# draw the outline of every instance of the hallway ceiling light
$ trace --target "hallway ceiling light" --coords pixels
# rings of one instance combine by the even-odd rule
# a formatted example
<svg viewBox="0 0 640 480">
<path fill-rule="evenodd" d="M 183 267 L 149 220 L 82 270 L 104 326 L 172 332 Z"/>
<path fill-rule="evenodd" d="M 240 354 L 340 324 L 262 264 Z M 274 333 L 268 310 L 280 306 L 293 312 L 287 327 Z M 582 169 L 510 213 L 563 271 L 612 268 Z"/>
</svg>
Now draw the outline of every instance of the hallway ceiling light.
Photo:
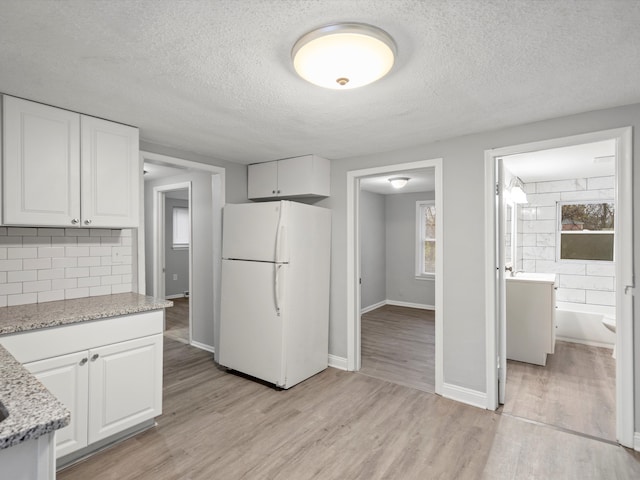
<svg viewBox="0 0 640 480">
<path fill-rule="evenodd" d="M 402 188 L 407 184 L 410 179 L 411 178 L 405 177 L 395 177 L 393 178 L 389 178 L 388 180 L 392 185 L 394 188 L 398 189 Z"/>
<path fill-rule="evenodd" d="M 386 75 L 393 66 L 396 53 L 396 46 L 392 37 L 384 31 L 376 27 L 360 23 L 339 23 L 325 26 L 304 34 L 295 44 L 291 54 L 295 70 L 304 79 L 318 86 L 333 89 L 351 89 L 367 85 Z"/>
</svg>

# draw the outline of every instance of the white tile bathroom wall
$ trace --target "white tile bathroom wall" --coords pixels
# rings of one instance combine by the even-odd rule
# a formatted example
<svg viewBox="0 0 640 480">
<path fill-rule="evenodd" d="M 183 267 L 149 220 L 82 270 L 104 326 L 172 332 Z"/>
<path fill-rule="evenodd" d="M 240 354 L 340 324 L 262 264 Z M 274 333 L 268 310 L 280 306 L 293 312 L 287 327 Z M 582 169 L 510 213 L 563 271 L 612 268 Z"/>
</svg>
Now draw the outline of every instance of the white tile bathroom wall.
<svg viewBox="0 0 640 480">
<path fill-rule="evenodd" d="M 615 176 L 598 177 L 531 183 L 525 185 L 529 203 L 518 207 L 518 224 L 521 243 L 517 244 L 517 264 L 519 269 L 530 272 L 557 273 L 559 282 L 557 301 L 615 306 L 615 276 L 613 263 L 601 262 L 557 261 L 557 203 L 561 201 L 584 200 L 614 200 Z"/>
<path fill-rule="evenodd" d="M 132 243 L 131 230 L 39 228 L 0 227 L 0 307 L 127 292 L 132 291 Z"/>
</svg>

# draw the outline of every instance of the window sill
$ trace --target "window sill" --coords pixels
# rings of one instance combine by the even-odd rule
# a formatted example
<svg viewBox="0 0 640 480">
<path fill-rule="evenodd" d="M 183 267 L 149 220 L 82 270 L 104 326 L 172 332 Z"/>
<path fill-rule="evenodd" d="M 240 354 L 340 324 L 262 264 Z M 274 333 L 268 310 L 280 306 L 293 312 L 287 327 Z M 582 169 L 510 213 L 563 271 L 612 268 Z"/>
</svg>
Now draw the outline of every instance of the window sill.
<svg viewBox="0 0 640 480">
<path fill-rule="evenodd" d="M 189 250 L 189 246 L 188 245 L 184 246 L 180 245 L 173 245 L 172 248 L 174 250 Z"/>
<path fill-rule="evenodd" d="M 429 281 L 435 281 L 435 274 L 427 274 L 425 275 L 417 275 L 414 277 L 416 280 Z"/>
</svg>

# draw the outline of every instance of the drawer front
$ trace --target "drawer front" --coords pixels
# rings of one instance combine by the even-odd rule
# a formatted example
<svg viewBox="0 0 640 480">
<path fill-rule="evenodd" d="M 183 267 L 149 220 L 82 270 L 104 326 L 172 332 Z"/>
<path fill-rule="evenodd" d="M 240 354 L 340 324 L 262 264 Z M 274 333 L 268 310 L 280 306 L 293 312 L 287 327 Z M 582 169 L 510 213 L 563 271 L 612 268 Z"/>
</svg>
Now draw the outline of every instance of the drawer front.
<svg viewBox="0 0 640 480">
<path fill-rule="evenodd" d="M 45 328 L 12 334 L 0 337 L 0 342 L 20 363 L 26 363 L 53 357 L 156 334 L 163 332 L 164 322 L 164 309 L 83 322 L 62 326 Z"/>
</svg>

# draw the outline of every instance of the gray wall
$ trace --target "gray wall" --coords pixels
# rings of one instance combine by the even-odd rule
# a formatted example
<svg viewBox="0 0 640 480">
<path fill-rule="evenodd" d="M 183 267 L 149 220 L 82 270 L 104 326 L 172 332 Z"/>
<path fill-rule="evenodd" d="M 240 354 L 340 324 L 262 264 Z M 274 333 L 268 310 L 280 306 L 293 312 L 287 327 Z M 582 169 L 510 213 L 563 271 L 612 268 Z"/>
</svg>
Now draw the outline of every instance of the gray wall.
<svg viewBox="0 0 640 480">
<path fill-rule="evenodd" d="M 173 249 L 173 207 L 180 207 L 188 208 L 188 201 L 184 200 L 166 198 L 165 203 L 165 296 L 173 296 L 189 290 L 189 249 Z M 173 275 L 177 275 L 177 280 L 173 280 Z"/>
<path fill-rule="evenodd" d="M 331 197 L 319 204 L 332 209 L 332 251 L 330 337 L 330 353 L 340 357 L 347 357 L 346 301 L 346 180 L 348 171 L 378 166 L 437 158 L 443 158 L 443 255 L 444 265 L 443 290 L 444 382 L 482 392 L 486 390 L 485 346 L 484 243 L 485 220 L 484 215 L 484 151 L 490 149 L 627 126 L 634 126 L 634 152 L 640 152 L 640 104 L 553 119 L 436 142 L 414 148 L 333 161 L 331 167 Z M 640 167 L 633 172 L 634 196 L 634 230 L 635 272 L 640 271 L 640 194 Z M 640 352 L 635 353 L 636 370 L 636 411 L 640 412 Z M 635 329 L 634 345 L 640 345 L 640 328 Z M 635 302 L 634 318 L 640 318 L 640 302 Z M 635 423 L 640 431 L 640 414 Z"/>
<path fill-rule="evenodd" d="M 385 195 L 365 191 L 361 191 L 360 198 L 360 210 L 359 214 L 360 224 L 361 266 L 361 308 L 365 308 L 377 304 L 386 300 L 386 235 L 385 206 Z"/>
<path fill-rule="evenodd" d="M 436 197 L 434 192 L 422 193 L 396 194 L 387 195 L 385 204 L 386 210 L 386 296 L 388 300 L 435 306 L 435 279 L 415 279 L 416 222 L 416 202 L 422 200 L 432 200 Z"/>
</svg>

